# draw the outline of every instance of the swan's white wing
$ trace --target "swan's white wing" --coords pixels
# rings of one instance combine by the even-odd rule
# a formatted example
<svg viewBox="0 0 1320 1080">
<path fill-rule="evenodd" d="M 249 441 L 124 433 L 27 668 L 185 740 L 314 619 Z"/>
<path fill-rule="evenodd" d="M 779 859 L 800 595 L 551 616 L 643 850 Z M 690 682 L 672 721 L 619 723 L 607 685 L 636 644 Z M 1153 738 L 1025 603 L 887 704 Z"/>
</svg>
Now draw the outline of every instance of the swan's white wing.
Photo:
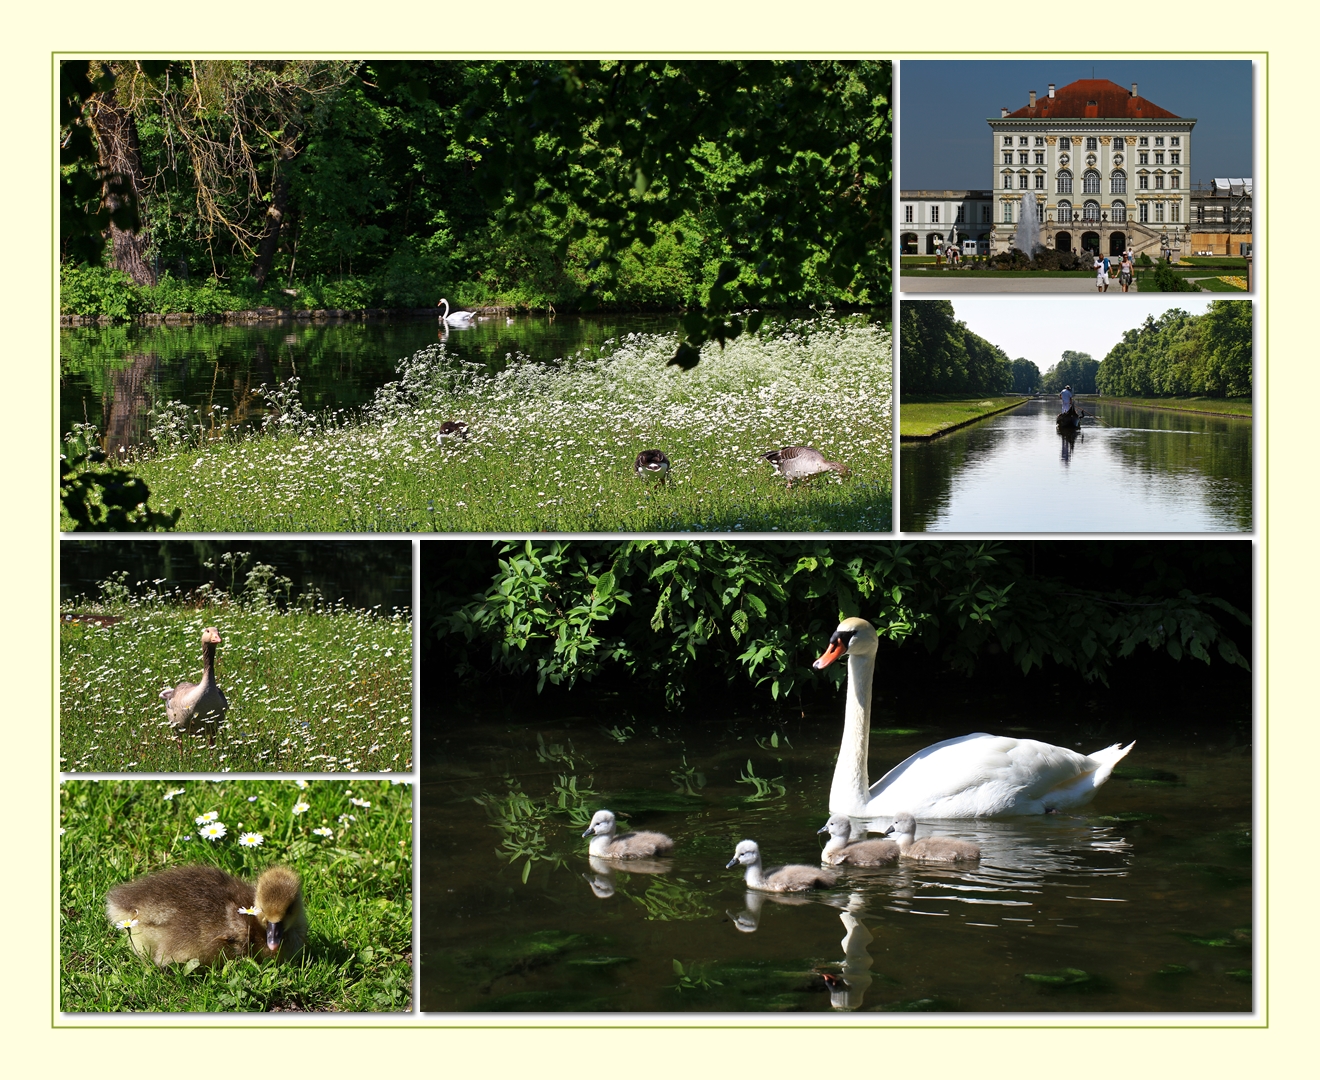
<svg viewBox="0 0 1320 1080">
<path fill-rule="evenodd" d="M 932 744 L 908 758 L 885 774 L 869 791 L 867 815 L 896 814 L 905 810 L 919 817 L 971 817 L 1019 812 L 1040 813 L 1039 801 L 1055 788 L 1064 787 L 1096 769 L 1098 763 L 1072 750 L 1037 741 L 977 733 Z"/>
</svg>

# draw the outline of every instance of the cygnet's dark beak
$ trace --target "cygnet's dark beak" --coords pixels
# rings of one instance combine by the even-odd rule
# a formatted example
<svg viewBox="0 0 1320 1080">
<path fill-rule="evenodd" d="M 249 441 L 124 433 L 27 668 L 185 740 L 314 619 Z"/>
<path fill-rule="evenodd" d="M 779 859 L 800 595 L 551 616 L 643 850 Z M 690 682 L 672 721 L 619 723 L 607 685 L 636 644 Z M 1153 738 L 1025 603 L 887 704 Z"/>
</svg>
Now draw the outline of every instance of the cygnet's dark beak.
<svg viewBox="0 0 1320 1080">
<path fill-rule="evenodd" d="M 270 921 L 267 925 L 267 929 L 266 940 L 268 949 L 272 952 L 277 951 L 282 941 L 282 931 L 279 921 Z"/>
<path fill-rule="evenodd" d="M 888 827 L 887 827 L 883 835 L 887 836 L 893 833 L 894 829 L 894 825 L 892 824 Z"/>
<path fill-rule="evenodd" d="M 594 835 L 595 831 L 595 827 L 591 826 L 585 831 L 581 834 L 583 838 Z"/>
<path fill-rule="evenodd" d="M 726 865 L 726 869 L 730 869 L 734 867 L 739 864 L 739 859 L 736 854 Z"/>
<path fill-rule="evenodd" d="M 826 834 L 829 830 L 827 825 L 826 825 L 817 830 L 817 834 Z"/>
</svg>

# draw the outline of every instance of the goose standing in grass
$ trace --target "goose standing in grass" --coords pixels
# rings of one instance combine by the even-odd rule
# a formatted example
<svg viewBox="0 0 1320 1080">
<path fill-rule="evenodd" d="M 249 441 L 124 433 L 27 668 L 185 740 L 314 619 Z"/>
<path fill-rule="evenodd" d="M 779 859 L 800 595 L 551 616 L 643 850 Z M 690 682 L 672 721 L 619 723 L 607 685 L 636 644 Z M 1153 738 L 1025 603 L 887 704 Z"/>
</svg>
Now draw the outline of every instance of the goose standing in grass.
<svg viewBox="0 0 1320 1080">
<path fill-rule="evenodd" d="M 173 868 L 117 885 L 107 894 L 106 911 L 112 925 L 127 930 L 134 950 L 160 967 L 195 960 L 208 966 L 248 954 L 287 961 L 303 947 L 308 929 L 299 876 L 287 867 L 270 867 L 260 875 L 255 886 L 211 866 L 196 865 Z"/>
<path fill-rule="evenodd" d="M 216 734 L 224 720 L 228 705 L 225 695 L 216 683 L 214 671 L 216 647 L 223 642 L 216 627 L 206 627 L 201 633 L 203 669 L 202 679 L 200 683 L 181 682 L 172 689 L 166 687 L 159 694 L 165 700 L 168 722 L 181 734 L 194 734 L 206 731 L 209 745 L 214 746 Z"/>
<path fill-rule="evenodd" d="M 838 625 L 824 654 L 812 665 L 819 672 L 841 656 L 848 656 L 848 676 L 843 737 L 830 792 L 829 811 L 859 818 L 893 817 L 905 812 L 932 818 L 961 818 L 1041 814 L 1088 804 L 1134 744 L 1115 744 L 1089 755 L 1039 741 L 976 733 L 936 743 L 908 757 L 871 785 L 868 776 L 871 694 L 879 638 L 873 626 L 862 618 L 849 618 Z"/>
<path fill-rule="evenodd" d="M 635 472 L 640 479 L 649 476 L 658 476 L 660 484 L 666 482 L 670 467 L 670 462 L 664 452 L 658 449 L 649 449 L 639 453 L 635 460 Z"/>
<path fill-rule="evenodd" d="M 463 421 L 446 421 L 441 424 L 437 434 L 436 441 L 442 445 L 453 439 L 465 440 L 468 436 L 469 430 L 467 423 Z"/>
<path fill-rule="evenodd" d="M 895 836 L 897 846 L 902 857 L 916 860 L 945 862 L 966 861 L 978 861 L 981 856 L 980 847 L 967 841 L 938 837 L 928 837 L 914 842 L 916 823 L 911 813 L 900 813 L 885 832 Z"/>
<path fill-rule="evenodd" d="M 650 858 L 669 854 L 673 848 L 673 840 L 666 835 L 654 832 L 631 832 L 618 834 L 615 814 L 608 810 L 599 810 L 594 814 L 588 827 L 581 836 L 592 837 L 589 847 L 589 855 L 599 858 L 624 859 Z"/>
<path fill-rule="evenodd" d="M 444 311 L 440 317 L 442 322 L 448 326 L 461 328 L 470 326 L 477 317 L 477 312 L 464 310 L 450 312 L 448 300 L 442 297 L 438 302 L 437 306 L 444 305 Z"/>
<path fill-rule="evenodd" d="M 862 839 L 850 841 L 852 827 L 848 816 L 832 814 L 817 834 L 828 834 L 830 838 L 821 853 L 821 862 L 827 865 L 876 866 L 888 866 L 897 862 L 900 854 L 899 845 L 893 841 L 881 839 L 874 840 Z"/>
<path fill-rule="evenodd" d="M 812 448 L 803 446 L 790 446 L 761 455 L 775 467 L 775 474 L 787 479 L 787 489 L 791 489 L 794 480 L 800 480 L 832 470 L 842 476 L 848 476 L 850 469 L 841 463 L 827 460 L 821 452 Z"/>
<path fill-rule="evenodd" d="M 837 875 L 830 871 L 804 865 L 788 865 L 763 871 L 759 847 L 755 841 L 743 840 L 736 847 L 733 857 L 726 866 L 727 870 L 739 865 L 745 867 L 745 884 L 750 889 L 767 892 L 795 892 L 831 887 L 837 882 Z"/>
</svg>

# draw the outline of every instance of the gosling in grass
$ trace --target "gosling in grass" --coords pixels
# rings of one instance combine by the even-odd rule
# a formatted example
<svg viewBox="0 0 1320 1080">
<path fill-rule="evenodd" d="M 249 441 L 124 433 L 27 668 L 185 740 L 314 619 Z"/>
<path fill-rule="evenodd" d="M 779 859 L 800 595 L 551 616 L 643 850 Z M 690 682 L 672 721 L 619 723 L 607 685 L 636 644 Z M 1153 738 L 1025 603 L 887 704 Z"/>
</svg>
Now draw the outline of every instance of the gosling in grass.
<svg viewBox="0 0 1320 1080">
<path fill-rule="evenodd" d="M 829 471 L 835 472 L 842 476 L 847 476 L 850 472 L 849 468 L 841 463 L 827 460 L 821 452 L 813 448 L 802 446 L 789 446 L 761 455 L 774 466 L 775 474 L 787 479 L 786 489 L 791 489 L 794 480 L 800 480 Z"/>
<path fill-rule="evenodd" d="M 898 861 L 900 854 L 899 845 L 893 841 L 880 839 L 874 840 L 861 839 L 850 842 L 851 823 L 847 815 L 831 815 L 818 834 L 828 834 L 830 838 L 821 853 L 821 862 L 827 865 L 876 866 L 890 866 Z"/>
<path fill-rule="evenodd" d="M 901 857 L 910 859 L 935 862 L 977 861 L 982 857 L 979 846 L 967 841 L 929 836 L 919 841 L 914 840 L 916 824 L 912 814 L 904 812 L 896 816 L 893 822 L 886 831 L 886 835 L 894 835 Z"/>
<path fill-rule="evenodd" d="M 590 836 L 589 855 L 600 858 L 621 859 L 640 859 L 669 854 L 674 846 L 672 838 L 660 833 L 639 831 L 618 834 L 615 814 L 608 810 L 599 810 L 594 814 L 588 827 L 582 834 L 584 838 Z"/>
<path fill-rule="evenodd" d="M 670 462 L 664 452 L 658 449 L 649 449 L 641 452 L 637 455 L 634 465 L 636 474 L 640 478 L 651 476 L 658 477 L 660 483 L 665 483 L 670 469 Z"/>
<path fill-rule="evenodd" d="M 159 696 L 166 701 L 167 720 L 179 735 L 207 732 L 209 745 L 214 746 L 217 733 L 224 720 L 228 705 L 227 699 L 215 680 L 215 662 L 216 648 L 223 642 L 216 627 L 206 627 L 201 634 L 203 671 L 200 683 L 181 682 L 174 687 L 161 690 Z"/>
<path fill-rule="evenodd" d="M 804 865 L 788 865 L 763 871 L 760 851 L 756 842 L 744 839 L 736 847 L 734 856 L 726 866 L 727 870 L 739 865 L 745 867 L 745 884 L 749 889 L 775 893 L 807 891 L 812 889 L 833 887 L 837 880 L 837 875 L 830 871 Z"/>
<path fill-rule="evenodd" d="M 114 886 L 107 895 L 106 910 L 111 924 L 127 930 L 133 950 L 159 967 L 196 960 L 207 966 L 249 954 L 278 961 L 289 960 L 305 945 L 307 922 L 298 873 L 280 865 L 263 871 L 255 886 L 211 866 L 193 865 L 173 868 Z"/>
</svg>

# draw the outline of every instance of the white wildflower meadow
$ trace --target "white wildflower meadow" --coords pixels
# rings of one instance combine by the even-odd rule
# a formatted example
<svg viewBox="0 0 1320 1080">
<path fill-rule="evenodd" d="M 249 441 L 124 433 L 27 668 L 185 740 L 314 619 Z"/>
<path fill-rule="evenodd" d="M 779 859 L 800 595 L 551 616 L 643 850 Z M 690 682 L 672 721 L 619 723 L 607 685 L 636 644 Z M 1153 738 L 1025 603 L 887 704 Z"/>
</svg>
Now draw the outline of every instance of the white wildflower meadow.
<svg viewBox="0 0 1320 1080">
<path fill-rule="evenodd" d="M 484 365 L 457 363 L 437 344 L 400 362 L 398 376 L 355 421 L 329 416 L 325 422 L 160 454 L 137 463 L 158 508 L 184 507 L 181 531 L 221 531 L 786 530 L 877 531 L 891 528 L 891 341 L 885 329 L 857 318 L 820 318 L 703 348 L 701 364 L 687 373 L 666 364 L 677 342 L 671 335 L 630 335 L 607 344 L 610 355 L 537 364 L 516 356 L 493 375 Z M 762 456 L 766 451 L 793 444 L 812 446 L 852 469 L 848 481 L 829 474 L 788 491 Z M 673 463 L 667 485 L 639 481 L 632 470 L 636 453 L 655 446 Z M 457 418 L 469 424 L 469 439 L 437 441 L 439 424 Z"/>
</svg>

